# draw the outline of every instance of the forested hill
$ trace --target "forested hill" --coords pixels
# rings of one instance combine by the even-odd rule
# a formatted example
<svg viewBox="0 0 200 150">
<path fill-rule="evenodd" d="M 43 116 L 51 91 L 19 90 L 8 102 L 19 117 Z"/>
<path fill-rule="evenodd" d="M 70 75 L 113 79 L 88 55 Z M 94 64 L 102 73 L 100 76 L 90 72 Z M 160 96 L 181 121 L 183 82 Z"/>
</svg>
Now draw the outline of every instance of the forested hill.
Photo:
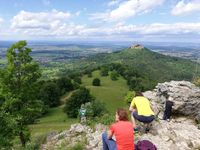
<svg viewBox="0 0 200 150">
<path fill-rule="evenodd" d="M 159 82 L 163 82 L 173 80 L 187 80 L 191 81 L 193 77 L 199 75 L 200 70 L 198 70 L 199 64 L 196 63 L 189 60 L 179 58 L 175 57 L 166 56 L 155 52 L 153 52 L 146 48 L 141 47 L 137 48 L 133 47 L 129 47 L 120 51 L 108 54 L 99 54 L 94 56 L 87 59 L 81 60 L 76 64 L 78 68 L 81 68 L 85 70 L 91 70 L 99 67 L 100 66 L 109 66 L 109 64 L 113 64 L 111 68 L 115 70 L 127 79 L 129 84 L 132 84 L 129 82 L 140 82 L 147 87 L 143 90 L 150 88 L 154 86 Z"/>
</svg>

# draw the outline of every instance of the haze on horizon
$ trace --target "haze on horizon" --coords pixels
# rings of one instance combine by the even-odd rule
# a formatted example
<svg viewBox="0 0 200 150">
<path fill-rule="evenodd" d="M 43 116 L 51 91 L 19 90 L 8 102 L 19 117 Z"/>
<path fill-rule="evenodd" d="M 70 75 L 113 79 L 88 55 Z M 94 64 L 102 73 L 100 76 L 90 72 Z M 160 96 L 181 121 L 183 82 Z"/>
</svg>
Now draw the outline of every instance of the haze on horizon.
<svg viewBox="0 0 200 150">
<path fill-rule="evenodd" d="M 57 1 L 53 0 L 28 0 L 0 0 L 0 41 L 5 40 L 33 40 L 56 41 L 116 41 L 128 41 L 151 42 L 189 42 L 196 43 L 200 42 L 200 0 L 120 0 L 78 0 L 74 1 L 70 0 L 61 0 Z"/>
</svg>

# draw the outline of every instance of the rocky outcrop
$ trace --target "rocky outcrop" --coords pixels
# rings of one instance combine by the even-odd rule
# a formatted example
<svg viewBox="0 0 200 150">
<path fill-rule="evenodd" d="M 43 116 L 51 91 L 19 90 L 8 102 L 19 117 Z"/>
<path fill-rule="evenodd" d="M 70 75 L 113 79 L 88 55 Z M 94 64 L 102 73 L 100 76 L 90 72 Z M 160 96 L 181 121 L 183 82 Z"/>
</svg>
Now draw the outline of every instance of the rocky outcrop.
<svg viewBox="0 0 200 150">
<path fill-rule="evenodd" d="M 169 99 L 174 102 L 173 113 L 176 114 L 180 115 L 187 116 L 194 118 L 198 121 L 200 121 L 200 88 L 197 87 L 193 84 L 189 82 L 185 81 L 170 81 L 172 82 L 159 83 L 153 91 L 149 91 L 144 93 L 145 97 L 149 98 L 152 102 L 154 106 L 154 104 L 158 105 L 156 109 L 160 110 L 167 99 L 168 95 L 169 97 Z"/>
<path fill-rule="evenodd" d="M 163 120 L 157 121 L 159 122 L 154 122 L 153 126 L 149 133 L 147 134 L 140 135 L 137 140 L 142 140 L 146 139 L 151 141 L 157 146 L 158 150 L 199 150 L 200 148 L 200 131 L 195 124 L 194 121 L 186 118 L 181 118 L 183 117 L 179 118 L 173 119 L 169 122 Z"/>
<path fill-rule="evenodd" d="M 69 130 L 67 130 L 55 135 L 56 134 L 50 134 L 50 136 L 47 136 L 47 140 L 46 143 L 41 146 L 41 149 L 44 150 L 51 150 L 68 149 L 75 146 L 75 145 L 79 143 L 83 145 L 84 149 L 89 150 L 98 150 L 102 149 L 102 145 L 101 136 L 104 131 L 106 131 L 106 126 L 99 124 L 96 125 L 94 129 L 93 129 L 88 126 L 80 124 L 73 124 Z"/>
<path fill-rule="evenodd" d="M 195 124 L 193 120 L 188 119 L 184 118 L 176 118 L 178 119 L 173 119 L 169 122 L 161 120 L 159 121 L 155 121 L 153 124 L 152 128 L 149 133 L 145 134 L 141 133 L 135 133 L 135 143 L 140 140 L 149 140 L 155 144 L 158 149 L 159 150 L 199 150 L 200 148 L 200 131 Z M 83 125 L 79 124 L 75 124 L 71 126 L 70 130 L 68 130 L 56 135 L 47 141 L 47 143 L 42 146 L 42 150 L 50 150 L 69 149 L 67 148 L 72 147 L 76 144 L 79 143 L 83 143 L 84 145 L 84 150 L 101 150 L 102 148 L 102 142 L 101 137 L 102 133 L 107 129 L 104 125 L 98 124 L 95 129 L 91 129 L 90 127 Z"/>
</svg>

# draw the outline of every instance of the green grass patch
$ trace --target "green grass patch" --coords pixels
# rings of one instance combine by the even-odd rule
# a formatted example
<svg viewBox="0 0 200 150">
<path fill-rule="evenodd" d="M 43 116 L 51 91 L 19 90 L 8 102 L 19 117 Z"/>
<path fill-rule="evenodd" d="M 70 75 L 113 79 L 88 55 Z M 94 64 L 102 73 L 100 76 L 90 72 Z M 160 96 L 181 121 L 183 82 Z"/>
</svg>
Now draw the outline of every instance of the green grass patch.
<svg viewBox="0 0 200 150">
<path fill-rule="evenodd" d="M 94 71 L 91 78 L 90 79 L 87 75 L 83 76 L 82 80 L 82 84 L 88 88 L 89 90 L 90 88 L 91 93 L 96 99 L 101 101 L 105 103 L 106 104 L 106 108 L 112 113 L 114 113 L 118 107 L 126 107 L 126 105 L 124 101 L 124 97 L 127 93 L 129 89 L 126 83 L 126 81 L 122 76 L 118 77 L 118 80 L 114 81 L 113 82 L 110 78 L 110 76 L 103 77 L 100 75 L 100 71 Z M 94 78 L 99 78 L 101 81 L 101 86 L 94 86 L 93 87 L 92 82 Z"/>
<path fill-rule="evenodd" d="M 63 111 L 63 106 L 59 106 L 61 107 L 51 108 L 49 111 L 46 115 L 39 119 L 39 120 L 36 124 L 30 125 L 31 133 L 32 138 L 37 138 L 39 136 L 47 134 L 53 131 L 61 132 L 61 131 L 69 129 L 70 125 L 77 122 L 79 120 L 75 119 L 72 119 L 67 117 L 67 116 Z"/>
</svg>

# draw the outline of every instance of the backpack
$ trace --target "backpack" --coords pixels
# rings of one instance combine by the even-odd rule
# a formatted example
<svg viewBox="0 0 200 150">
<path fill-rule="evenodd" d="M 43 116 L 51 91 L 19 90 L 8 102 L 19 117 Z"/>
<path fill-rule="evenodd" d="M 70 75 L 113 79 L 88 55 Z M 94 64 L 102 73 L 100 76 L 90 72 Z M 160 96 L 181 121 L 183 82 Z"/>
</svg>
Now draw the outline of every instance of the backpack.
<svg viewBox="0 0 200 150">
<path fill-rule="evenodd" d="M 135 146 L 135 150 L 157 150 L 156 146 L 151 142 L 147 140 L 141 140 L 140 142 L 139 140 Z"/>
</svg>

